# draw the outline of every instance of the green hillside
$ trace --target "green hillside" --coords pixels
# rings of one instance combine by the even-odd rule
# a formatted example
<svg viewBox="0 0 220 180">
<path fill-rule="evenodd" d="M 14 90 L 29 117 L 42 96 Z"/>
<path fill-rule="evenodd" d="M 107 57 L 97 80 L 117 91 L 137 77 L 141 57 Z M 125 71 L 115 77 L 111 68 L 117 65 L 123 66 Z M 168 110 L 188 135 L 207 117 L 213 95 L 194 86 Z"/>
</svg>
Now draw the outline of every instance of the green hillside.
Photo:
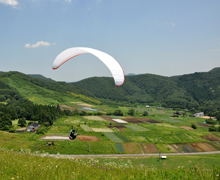
<svg viewBox="0 0 220 180">
<path fill-rule="evenodd" d="M 166 107 L 173 107 L 186 108 L 190 109 L 194 107 L 202 106 L 206 106 L 206 104 L 219 104 L 220 98 L 220 68 L 216 68 L 208 72 L 195 73 L 179 76 L 168 77 L 150 74 L 145 74 L 133 76 L 126 76 L 126 79 L 124 85 L 120 87 L 115 87 L 114 84 L 113 78 L 103 77 L 96 77 L 85 79 L 81 81 L 72 84 L 83 89 L 87 90 L 99 98 L 103 98 L 107 100 L 112 100 L 118 102 L 136 103 L 140 103 L 151 104 L 156 102 Z"/>
<path fill-rule="evenodd" d="M 91 104 L 93 99 L 95 100 L 93 95 L 87 91 L 75 86 L 74 85 L 63 82 L 57 82 L 49 79 L 39 75 L 31 75 L 33 76 L 23 74 L 18 72 L 8 72 L 4 73 L 0 73 L 1 90 L 1 95 L 5 95 L 11 91 L 14 91 L 14 94 L 18 94 L 23 97 L 35 103 L 42 104 L 63 104 L 61 103 L 67 104 L 71 102 L 82 100 L 82 101 L 87 102 L 87 99 Z M 67 92 L 72 92 L 72 94 L 71 94 Z M 9 91 L 7 90 L 10 89 Z"/>
</svg>

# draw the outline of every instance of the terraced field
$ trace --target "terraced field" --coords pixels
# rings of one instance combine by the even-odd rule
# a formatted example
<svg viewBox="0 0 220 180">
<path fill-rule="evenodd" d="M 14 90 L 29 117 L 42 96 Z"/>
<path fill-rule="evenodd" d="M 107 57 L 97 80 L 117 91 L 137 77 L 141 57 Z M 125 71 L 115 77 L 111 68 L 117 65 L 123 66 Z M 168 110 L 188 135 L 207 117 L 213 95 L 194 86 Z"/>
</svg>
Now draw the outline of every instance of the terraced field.
<svg viewBox="0 0 220 180">
<path fill-rule="evenodd" d="M 105 134 L 108 138 L 114 142 L 123 142 L 123 140 L 122 140 L 112 133 L 110 132 L 105 132 Z"/>
<path fill-rule="evenodd" d="M 92 129 L 88 126 L 86 125 L 82 125 L 81 123 L 80 127 L 85 131 L 88 132 L 92 132 L 94 130 Z"/>
<path fill-rule="evenodd" d="M 147 131 L 149 130 L 145 128 L 137 125 L 135 124 L 133 125 L 123 125 L 126 127 L 134 131 Z"/>
</svg>

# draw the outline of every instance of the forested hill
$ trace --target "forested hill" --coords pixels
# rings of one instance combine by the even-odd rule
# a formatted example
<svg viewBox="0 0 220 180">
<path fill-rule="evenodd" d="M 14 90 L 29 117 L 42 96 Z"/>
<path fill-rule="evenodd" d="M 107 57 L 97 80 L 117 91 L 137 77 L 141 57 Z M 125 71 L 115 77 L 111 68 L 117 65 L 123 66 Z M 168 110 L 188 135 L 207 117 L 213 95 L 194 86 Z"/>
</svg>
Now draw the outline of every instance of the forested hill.
<svg viewBox="0 0 220 180">
<path fill-rule="evenodd" d="M 26 74 L 28 75 L 32 77 L 33 77 L 47 81 L 55 81 L 49 78 L 46 78 L 45 76 L 38 74 Z"/>
<path fill-rule="evenodd" d="M 79 87 L 75 86 L 75 85 L 64 82 L 57 82 L 50 79 L 42 76 L 40 75 L 31 75 L 33 76 L 28 75 L 18 72 L 10 71 L 12 72 L 1 72 L 0 75 L 0 91 L 3 99 L 4 94 L 5 95 L 10 94 L 10 91 L 12 97 L 16 94 L 20 96 L 22 95 L 25 99 L 30 93 L 39 94 L 45 97 L 56 98 L 56 93 L 49 93 L 52 92 L 56 92 L 63 93 L 72 92 L 78 94 L 84 95 L 90 97 L 95 97 L 91 93 L 86 90 L 84 90 Z M 52 90 L 50 91 L 47 90 Z"/>
<path fill-rule="evenodd" d="M 97 97 L 107 99 L 113 100 L 118 102 L 139 103 L 149 103 L 158 102 L 162 104 L 163 106 L 172 107 L 190 108 L 207 104 L 219 104 L 220 98 L 220 68 L 215 68 L 208 72 L 204 72 L 189 74 L 178 76 L 168 77 L 150 74 L 145 74 L 133 76 L 126 76 L 126 79 L 124 85 L 120 87 L 115 87 L 113 78 L 103 77 L 96 77 L 85 79 L 81 81 L 72 84 L 79 87 L 89 91 Z"/>
<path fill-rule="evenodd" d="M 113 77 L 93 77 L 74 83 L 58 82 L 40 75 L 27 75 L 17 72 L 0 72 L 0 81 L 1 101 L 8 99 L 7 96 L 11 94 L 11 97 L 17 97 L 23 101 L 23 97 L 28 97 L 28 93 L 40 94 L 46 98 L 58 99 L 56 93 L 51 93 L 47 90 L 52 90 L 53 92 L 66 93 L 67 91 L 83 95 L 87 97 L 96 97 L 104 103 L 118 103 L 128 105 L 139 103 L 150 104 L 159 104 L 166 107 L 195 108 L 198 106 L 206 106 L 211 107 L 211 105 L 220 106 L 220 68 L 215 68 L 208 72 L 204 72 L 189 74 L 178 76 L 168 77 L 150 74 L 127 76 L 124 85 L 120 87 L 115 87 Z"/>
</svg>

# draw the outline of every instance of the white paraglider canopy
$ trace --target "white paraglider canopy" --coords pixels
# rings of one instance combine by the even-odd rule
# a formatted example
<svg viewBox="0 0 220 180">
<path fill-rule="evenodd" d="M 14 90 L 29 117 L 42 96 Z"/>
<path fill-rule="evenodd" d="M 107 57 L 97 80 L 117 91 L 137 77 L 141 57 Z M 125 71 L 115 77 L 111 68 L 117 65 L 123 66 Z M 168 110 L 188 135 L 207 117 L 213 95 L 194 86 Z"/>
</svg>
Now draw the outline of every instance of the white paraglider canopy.
<svg viewBox="0 0 220 180">
<path fill-rule="evenodd" d="M 122 68 L 118 62 L 111 56 L 108 54 L 98 50 L 90 48 L 82 47 L 73 47 L 75 48 L 70 48 L 63 51 L 57 56 L 53 63 L 52 67 L 54 70 L 58 68 L 67 61 L 81 54 L 90 53 L 94 55 L 100 59 L 109 69 L 114 79 L 115 83 L 116 86 L 120 86 L 124 84 L 125 78 L 124 72 Z"/>
</svg>

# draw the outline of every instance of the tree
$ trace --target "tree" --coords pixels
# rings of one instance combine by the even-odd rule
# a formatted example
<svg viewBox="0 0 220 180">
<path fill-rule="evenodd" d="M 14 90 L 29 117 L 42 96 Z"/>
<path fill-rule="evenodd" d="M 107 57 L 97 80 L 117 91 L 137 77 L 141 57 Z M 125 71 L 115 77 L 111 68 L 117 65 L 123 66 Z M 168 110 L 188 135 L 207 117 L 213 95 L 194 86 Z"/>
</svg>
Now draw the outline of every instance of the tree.
<svg viewBox="0 0 220 180">
<path fill-rule="evenodd" d="M 114 110 L 116 111 L 112 114 L 118 116 L 123 116 L 123 112 L 120 110 Z"/>
<path fill-rule="evenodd" d="M 213 125 L 212 124 L 209 128 L 209 131 L 217 131 L 217 128 Z"/>
<path fill-rule="evenodd" d="M 143 114 L 143 116 L 148 116 L 148 112 L 146 111 L 144 111 Z"/>
<path fill-rule="evenodd" d="M 62 112 L 61 111 L 61 108 L 60 107 L 58 103 L 57 108 L 58 113 Z"/>
<path fill-rule="evenodd" d="M 19 119 L 18 123 L 21 127 L 25 127 L 27 123 L 26 122 L 25 118 L 23 117 Z"/>
<path fill-rule="evenodd" d="M 220 113 L 219 111 L 216 115 L 216 118 L 219 123 L 220 126 Z"/>
<path fill-rule="evenodd" d="M 134 109 L 130 109 L 128 112 L 128 115 L 134 116 L 135 110 Z"/>
<path fill-rule="evenodd" d="M 191 126 L 193 129 L 197 129 L 197 126 L 194 124 L 191 125 Z"/>
</svg>

